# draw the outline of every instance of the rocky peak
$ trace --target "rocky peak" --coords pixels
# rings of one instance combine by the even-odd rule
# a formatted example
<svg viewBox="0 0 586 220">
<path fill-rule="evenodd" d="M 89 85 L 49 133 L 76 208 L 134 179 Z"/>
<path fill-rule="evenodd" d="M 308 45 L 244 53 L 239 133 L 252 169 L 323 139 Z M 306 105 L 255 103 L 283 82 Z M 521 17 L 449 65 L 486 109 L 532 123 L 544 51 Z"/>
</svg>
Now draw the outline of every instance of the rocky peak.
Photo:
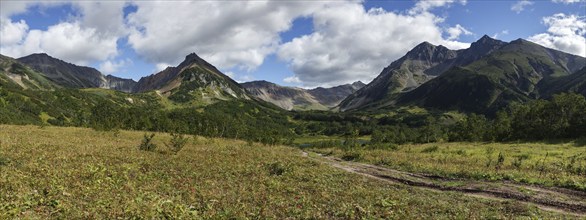
<svg viewBox="0 0 586 220">
<path fill-rule="evenodd" d="M 419 44 L 407 53 L 407 56 L 411 58 L 415 58 L 428 57 L 432 54 L 434 49 L 435 49 L 435 46 L 426 41 L 424 42 Z"/>
<path fill-rule="evenodd" d="M 365 86 L 366 84 L 360 81 L 355 81 L 357 82 L 353 82 L 351 85 L 353 88 L 357 90 Z"/>
<path fill-rule="evenodd" d="M 183 61 L 177 66 L 179 69 L 180 70 L 185 67 L 192 66 L 190 65 L 196 64 L 200 66 L 205 67 L 216 69 L 216 68 L 201 58 L 195 53 L 191 53 L 185 57 L 184 61 Z"/>
<path fill-rule="evenodd" d="M 456 56 L 455 52 L 441 45 L 436 46 L 426 41 L 414 47 L 414 48 L 406 54 L 405 58 L 413 60 L 419 60 L 426 61 L 435 62 L 439 60 L 450 59 Z"/>
<path fill-rule="evenodd" d="M 467 50 L 469 50 L 477 54 L 486 54 L 491 52 L 505 45 L 506 45 L 506 43 L 502 41 L 495 39 L 492 38 L 486 35 L 485 35 L 477 41 L 472 43 L 470 48 Z"/>
</svg>

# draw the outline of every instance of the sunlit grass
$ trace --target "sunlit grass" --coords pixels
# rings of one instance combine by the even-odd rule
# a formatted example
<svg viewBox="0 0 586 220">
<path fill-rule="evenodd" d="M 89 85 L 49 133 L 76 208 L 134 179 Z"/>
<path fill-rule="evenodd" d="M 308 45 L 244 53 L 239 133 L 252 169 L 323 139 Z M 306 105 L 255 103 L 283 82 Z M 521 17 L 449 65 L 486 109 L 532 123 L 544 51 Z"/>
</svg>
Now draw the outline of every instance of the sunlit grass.
<svg viewBox="0 0 586 220">
<path fill-rule="evenodd" d="M 523 183 L 564 187 L 586 191 L 586 146 L 581 146 L 573 142 L 551 144 L 543 143 L 447 143 L 409 144 L 398 146 L 396 150 L 380 149 L 370 149 L 358 148 L 348 152 L 337 148 L 315 149 L 313 150 L 343 158 L 345 154 L 359 154 L 359 161 L 385 166 L 406 171 L 424 173 L 456 178 L 466 178 L 484 180 L 509 180 Z M 503 161 L 499 163 L 499 154 L 502 155 Z"/>
<path fill-rule="evenodd" d="M 464 196 L 459 193 L 430 191 L 396 184 L 389 184 L 333 168 L 309 157 L 303 157 L 298 149 L 279 146 L 267 146 L 226 139 L 192 138 L 176 155 L 164 147 L 171 137 L 158 132 L 152 141 L 159 147 L 152 152 L 137 149 L 145 133 L 128 131 L 110 132 L 99 132 L 83 128 L 72 128 L 0 125 L 0 219 L 61 218 L 71 219 L 160 218 L 272 218 L 277 219 L 292 218 L 343 219 L 352 218 L 417 219 L 454 218 L 458 219 L 507 218 L 523 216 L 547 218 L 560 217 L 557 213 L 543 212 L 534 207 L 516 202 L 496 201 Z M 446 151 L 442 145 L 440 151 Z"/>
</svg>

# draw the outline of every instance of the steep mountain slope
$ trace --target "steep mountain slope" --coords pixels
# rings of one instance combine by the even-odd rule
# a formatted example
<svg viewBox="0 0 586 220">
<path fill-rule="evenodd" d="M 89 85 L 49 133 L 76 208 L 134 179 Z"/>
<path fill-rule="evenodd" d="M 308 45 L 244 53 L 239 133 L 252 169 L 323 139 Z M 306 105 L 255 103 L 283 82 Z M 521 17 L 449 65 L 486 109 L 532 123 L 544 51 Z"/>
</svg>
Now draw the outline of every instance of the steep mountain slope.
<svg viewBox="0 0 586 220">
<path fill-rule="evenodd" d="M 586 96 L 586 67 L 585 67 L 575 73 L 570 75 L 552 79 L 548 80 L 543 80 L 538 83 L 537 88 L 541 97 L 546 98 L 550 97 L 555 94 L 563 92 L 572 92 L 581 94 Z"/>
<path fill-rule="evenodd" d="M 43 74 L 47 78 L 58 85 L 69 88 L 101 88 L 112 89 L 121 91 L 130 92 L 137 82 L 130 79 L 124 79 L 113 76 L 105 76 L 97 70 L 93 68 L 75 65 L 52 57 L 46 54 L 42 53 L 40 54 L 34 54 L 16 59 L 20 62 L 31 67 L 38 72 Z"/>
<path fill-rule="evenodd" d="M 471 47 L 465 50 L 450 50 L 443 46 L 435 46 L 427 42 L 424 42 L 415 47 L 404 56 L 398 60 L 393 62 L 381 72 L 377 78 L 360 90 L 343 101 L 339 106 L 342 111 L 357 109 L 387 104 L 383 101 L 395 98 L 397 94 L 411 90 L 432 79 L 454 66 L 464 65 L 472 62 L 479 58 L 491 53 L 504 45 L 506 43 L 491 38 L 486 35 L 479 40 L 471 45 Z"/>
<path fill-rule="evenodd" d="M 22 89 L 41 89 L 45 90 L 52 89 L 60 87 L 50 81 L 46 77 L 14 59 L 0 54 L 0 84 L 4 87 L 8 87 Z"/>
<path fill-rule="evenodd" d="M 325 106 L 332 107 L 336 106 L 343 100 L 347 97 L 360 89 L 366 85 L 360 81 L 353 82 L 355 83 L 341 85 L 329 88 L 324 88 L 320 87 L 313 89 L 307 91 L 318 100 Z"/>
<path fill-rule="evenodd" d="M 240 84 L 246 89 L 248 93 L 262 100 L 269 102 L 287 110 L 327 110 L 337 105 L 346 97 L 365 85 L 361 82 L 356 82 L 352 84 L 347 84 L 329 88 L 324 88 L 320 87 L 309 90 L 298 88 L 282 86 L 265 81 L 253 81 Z"/>
<path fill-rule="evenodd" d="M 513 101 L 524 101 L 535 98 L 539 93 L 538 84 L 542 81 L 555 81 L 559 78 L 571 77 L 580 68 L 586 66 L 586 58 L 576 56 L 543 47 L 534 43 L 519 39 L 506 44 L 489 55 L 462 67 L 455 67 L 445 72 L 439 77 L 428 82 L 412 91 L 400 94 L 396 100 L 397 105 L 413 104 L 427 107 L 443 109 L 453 109 L 477 112 L 493 112 L 498 109 Z M 549 86 L 542 85 L 542 88 L 548 88 L 559 91 L 566 91 L 554 83 Z"/>
<path fill-rule="evenodd" d="M 212 65 L 199 57 L 194 53 L 185 57 L 185 60 L 176 67 L 170 67 L 160 72 L 140 79 L 134 89 L 133 92 L 144 92 L 154 90 L 158 90 L 163 96 L 168 96 L 170 100 L 181 103 L 191 103 L 195 104 L 202 103 L 209 103 L 215 100 L 242 99 L 250 99 L 243 88 L 236 82 L 222 73 Z"/>
<path fill-rule="evenodd" d="M 441 46 L 434 46 L 426 42 L 419 45 L 388 67 L 372 82 L 343 101 L 340 105 L 341 111 L 360 109 L 374 109 L 389 106 L 411 104 L 442 108 L 459 108 L 466 100 L 466 106 L 478 105 L 478 108 L 496 107 L 509 101 L 526 99 L 534 92 L 536 84 L 541 80 L 569 75 L 586 65 L 586 59 L 551 49 L 520 39 L 507 43 L 493 39 L 486 35 L 466 49 L 454 51 Z M 482 94 L 475 94 L 480 91 L 478 86 L 487 90 Z M 476 96 L 491 94 L 488 98 Z M 473 98 L 479 102 L 468 102 Z M 449 76 L 435 78 L 446 74 Z"/>
</svg>

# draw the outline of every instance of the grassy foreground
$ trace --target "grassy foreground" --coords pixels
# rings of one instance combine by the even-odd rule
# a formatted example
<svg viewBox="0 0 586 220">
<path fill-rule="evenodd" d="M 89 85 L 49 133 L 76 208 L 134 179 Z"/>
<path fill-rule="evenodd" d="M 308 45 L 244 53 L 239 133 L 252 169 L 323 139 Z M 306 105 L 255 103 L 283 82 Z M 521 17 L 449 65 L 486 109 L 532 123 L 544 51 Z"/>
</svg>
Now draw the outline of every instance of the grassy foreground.
<svg viewBox="0 0 586 220">
<path fill-rule="evenodd" d="M 330 155 L 348 160 L 358 161 L 410 172 L 430 174 L 450 178 L 459 178 L 481 180 L 507 180 L 516 182 L 546 186 L 553 186 L 586 191 L 586 146 L 579 142 L 554 143 L 550 144 L 546 143 L 441 143 L 419 144 L 408 144 L 381 149 L 356 148 L 352 149 L 328 148 L 320 148 L 312 150 L 326 155 Z"/>
<path fill-rule="evenodd" d="M 171 137 L 166 134 L 156 134 L 154 141 L 159 147 L 155 152 L 139 151 L 138 147 L 144 133 L 127 131 L 113 132 L 99 132 L 83 128 L 71 128 L 0 125 L 0 219 L 23 218 L 85 218 L 187 218 L 299 218 L 336 219 L 372 218 L 399 219 L 434 219 L 453 218 L 464 219 L 525 217 L 554 218 L 565 218 L 557 213 L 544 212 L 532 206 L 517 202 L 489 200 L 464 196 L 460 193 L 438 192 L 385 183 L 336 169 L 307 157 L 303 157 L 298 149 L 279 146 L 264 146 L 240 141 L 220 139 L 192 138 L 182 151 L 175 155 L 163 146 Z"/>
</svg>

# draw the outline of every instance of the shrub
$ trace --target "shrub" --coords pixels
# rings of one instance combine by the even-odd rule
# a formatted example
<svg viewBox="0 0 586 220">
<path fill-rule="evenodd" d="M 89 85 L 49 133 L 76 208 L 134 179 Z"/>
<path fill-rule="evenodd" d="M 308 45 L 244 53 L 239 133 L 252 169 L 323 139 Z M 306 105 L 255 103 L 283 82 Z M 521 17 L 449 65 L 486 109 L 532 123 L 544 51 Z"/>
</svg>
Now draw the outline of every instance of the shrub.
<svg viewBox="0 0 586 220">
<path fill-rule="evenodd" d="M 380 149 L 394 151 L 399 149 L 399 145 L 392 143 L 372 143 L 367 146 L 371 149 Z"/>
<path fill-rule="evenodd" d="M 267 168 L 269 172 L 270 175 L 274 176 L 278 176 L 282 175 L 286 172 L 290 170 L 290 168 L 289 167 L 284 165 L 280 162 L 273 162 L 275 163 L 268 164 Z"/>
<path fill-rule="evenodd" d="M 139 146 L 139 150 L 149 151 L 153 151 L 156 149 L 156 145 L 153 143 L 152 142 L 153 137 L 154 139 L 155 133 L 152 133 L 149 135 L 145 133 L 143 137 L 143 139 L 140 145 Z"/>
<path fill-rule="evenodd" d="M 354 151 L 349 151 L 345 153 L 344 154 L 341 158 L 343 160 L 348 161 L 352 161 L 357 160 L 361 158 L 361 156 L 360 152 Z"/>
<path fill-rule="evenodd" d="M 485 151 L 485 155 L 487 160 L 486 164 L 486 168 L 489 168 L 492 163 L 493 159 L 492 155 L 494 151 L 494 148 L 490 147 L 487 147 Z"/>
<path fill-rule="evenodd" d="M 8 159 L 4 158 L 1 154 L 0 157 L 0 166 L 4 166 L 8 164 Z"/>
<path fill-rule="evenodd" d="M 165 144 L 172 152 L 176 154 L 185 146 L 189 139 L 190 138 L 183 136 L 185 135 L 175 133 L 171 133 L 172 138 L 171 139 L 169 143 L 170 144 Z"/>
<path fill-rule="evenodd" d="M 461 150 L 457 150 L 455 153 L 455 154 L 463 156 L 466 156 L 467 154 L 465 150 L 459 149 Z"/>
<path fill-rule="evenodd" d="M 426 148 L 421 151 L 423 153 L 430 153 L 435 152 L 439 150 L 439 147 L 435 145 L 433 146 L 431 146 Z"/>
<path fill-rule="evenodd" d="M 500 169 L 504 163 L 505 159 L 505 156 L 501 153 L 503 152 L 499 152 L 498 157 L 497 164 L 495 165 L 495 169 L 497 170 L 501 170 Z"/>
</svg>

